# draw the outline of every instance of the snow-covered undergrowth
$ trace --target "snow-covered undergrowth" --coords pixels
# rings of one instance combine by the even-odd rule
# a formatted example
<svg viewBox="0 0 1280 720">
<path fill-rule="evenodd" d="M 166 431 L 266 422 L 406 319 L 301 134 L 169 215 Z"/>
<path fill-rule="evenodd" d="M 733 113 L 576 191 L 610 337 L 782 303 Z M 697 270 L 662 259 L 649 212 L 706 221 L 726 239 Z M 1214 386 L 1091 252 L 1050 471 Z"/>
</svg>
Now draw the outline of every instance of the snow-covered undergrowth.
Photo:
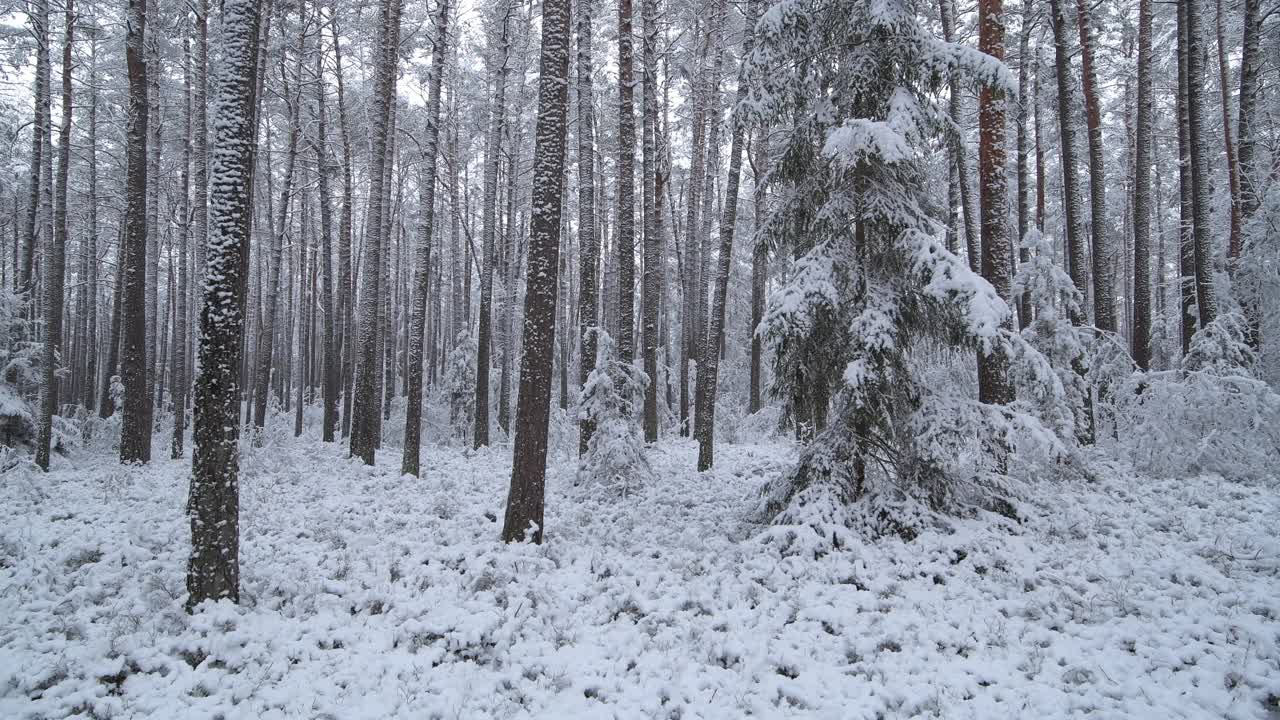
<svg viewBox="0 0 1280 720">
<path fill-rule="evenodd" d="M 509 470 L 509 451 L 426 450 L 424 479 L 397 477 L 398 454 L 371 470 L 343 459 L 341 449 L 305 439 L 249 452 L 242 488 L 242 605 L 208 606 L 191 618 L 184 614 L 186 464 L 162 460 L 144 469 L 122 469 L 105 456 L 62 461 L 48 477 L 17 471 L 0 480 L 0 718 L 120 717 L 189 718 L 542 718 L 939 717 L 1267 718 L 1280 694 L 1280 504 L 1274 484 L 1240 485 L 1212 478 L 1172 481 L 1142 479 L 1117 469 L 1095 482 L 1044 487 L 1036 502 L 1021 505 L 1022 521 L 959 521 L 950 535 L 928 530 L 910 544 L 891 538 L 814 558 L 779 555 L 748 520 L 763 481 L 791 467 L 795 453 L 782 445 L 722 447 L 712 474 L 694 474 L 692 443 L 665 443 L 650 452 L 655 477 L 624 499 L 573 486 L 574 466 L 557 458 L 550 471 L 546 546 L 506 546 L 497 541 Z"/>
</svg>

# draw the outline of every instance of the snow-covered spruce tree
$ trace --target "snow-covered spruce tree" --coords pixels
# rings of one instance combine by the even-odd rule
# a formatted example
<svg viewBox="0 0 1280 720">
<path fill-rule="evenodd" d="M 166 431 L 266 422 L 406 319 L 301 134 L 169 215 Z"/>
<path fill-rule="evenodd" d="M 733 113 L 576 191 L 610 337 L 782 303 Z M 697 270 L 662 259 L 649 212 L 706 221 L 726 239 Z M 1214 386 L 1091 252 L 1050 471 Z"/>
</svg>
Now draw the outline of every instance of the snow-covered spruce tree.
<svg viewBox="0 0 1280 720">
<path fill-rule="evenodd" d="M 32 324 L 27 318 L 28 311 L 25 294 L 3 287 L 0 291 L 0 445 L 8 447 L 26 446 L 35 440 L 36 428 L 34 411 L 26 397 L 40 380 L 40 365 L 44 344 L 30 340 L 34 335 Z"/>
<path fill-rule="evenodd" d="M 644 440 L 634 420 L 637 406 L 642 402 L 650 379 L 635 364 L 618 359 L 613 339 L 602 329 L 595 328 L 597 349 L 596 365 L 583 386 L 579 418 L 592 424 L 593 431 L 589 439 L 587 453 L 582 457 L 579 472 L 579 481 L 597 483 L 614 492 L 626 494 L 650 474 L 651 470 L 643 452 Z"/>
<path fill-rule="evenodd" d="M 454 348 L 448 355 L 444 381 L 444 389 L 449 401 L 451 429 L 454 440 L 465 444 L 469 438 L 474 422 L 476 375 L 475 359 L 478 351 L 476 339 L 465 328 L 457 337 Z"/>
<path fill-rule="evenodd" d="M 1071 277 L 1054 257 L 1052 241 L 1033 228 L 1022 241 L 1021 248 L 1029 253 L 1029 260 L 1021 264 L 1014 279 L 1013 295 L 1029 297 L 1035 320 L 1021 331 L 1022 338 L 1046 360 L 1060 387 L 1056 395 L 1024 396 L 1024 400 L 1035 405 L 1041 418 L 1063 438 L 1078 437 L 1087 430 L 1089 389 L 1084 372 L 1089 338 L 1086 329 L 1071 322 L 1071 318 L 1081 316 L 1083 300 Z M 1042 377 L 1038 383 L 1026 374 L 1036 372 L 1036 364 L 1023 362 L 1016 365 L 1019 371 L 1014 377 L 1015 387 L 1029 389 L 1047 384 Z"/>
<path fill-rule="evenodd" d="M 911 0 L 848 3 L 837 0 L 785 0 L 772 6 L 757 25 L 758 46 L 748 61 L 751 92 L 743 110 L 786 131 L 770 181 L 778 202 L 764 233 L 780 252 L 794 257 L 787 281 L 773 296 L 761 330 L 777 351 L 776 385 L 797 422 L 813 422 L 817 435 L 802 452 L 796 470 L 765 487 L 763 511 L 775 524 L 807 526 L 834 543 L 853 526 L 871 534 L 895 532 L 908 536 L 937 511 L 957 511 L 980 506 L 1008 511 L 1006 477 L 997 470 L 1019 422 L 1036 423 L 1023 406 L 986 406 L 952 388 L 924 384 L 921 356 L 928 352 L 989 350 L 1019 343 L 1016 336 L 1000 328 L 1011 312 L 994 288 L 944 247 L 941 228 L 927 215 L 924 193 L 924 152 L 947 125 L 937 94 L 953 70 L 973 82 L 1012 85 L 1007 67 L 984 54 L 934 38 L 919 20 Z M 821 419 L 831 391 L 834 413 L 824 430 Z"/>
</svg>

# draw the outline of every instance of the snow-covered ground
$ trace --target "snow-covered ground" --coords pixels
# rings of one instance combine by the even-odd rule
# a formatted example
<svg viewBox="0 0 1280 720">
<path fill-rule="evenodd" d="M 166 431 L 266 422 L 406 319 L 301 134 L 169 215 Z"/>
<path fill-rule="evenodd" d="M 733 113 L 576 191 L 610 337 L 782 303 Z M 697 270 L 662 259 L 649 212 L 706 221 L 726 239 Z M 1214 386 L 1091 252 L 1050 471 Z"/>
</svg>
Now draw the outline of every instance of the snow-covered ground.
<svg viewBox="0 0 1280 720">
<path fill-rule="evenodd" d="M 0 480 L 0 718 L 120 717 L 189 718 L 738 718 L 742 717 L 891 718 L 914 716 L 960 718 L 1275 718 L 1280 682 L 1280 490 L 1208 478 L 1174 481 L 1137 478 L 1117 467 L 1092 484 L 1054 485 L 1021 506 L 1024 522 L 965 521 L 905 543 L 894 538 L 817 557 L 781 556 L 752 517 L 761 483 L 790 466 L 794 453 L 785 446 L 723 446 L 711 474 L 693 473 L 694 445 L 668 441 L 651 452 L 656 479 L 627 498 L 574 488 L 572 464 L 557 456 L 549 475 L 547 545 L 506 546 L 497 541 L 509 473 L 509 448 L 469 454 L 430 447 L 422 480 L 397 476 L 398 452 L 384 452 L 375 470 L 347 461 L 341 447 L 276 440 L 246 456 L 242 495 L 242 601 L 184 615 L 186 465 L 165 459 L 143 469 L 122 469 L 108 457 L 62 461 L 48 477 L 17 471 Z"/>
</svg>

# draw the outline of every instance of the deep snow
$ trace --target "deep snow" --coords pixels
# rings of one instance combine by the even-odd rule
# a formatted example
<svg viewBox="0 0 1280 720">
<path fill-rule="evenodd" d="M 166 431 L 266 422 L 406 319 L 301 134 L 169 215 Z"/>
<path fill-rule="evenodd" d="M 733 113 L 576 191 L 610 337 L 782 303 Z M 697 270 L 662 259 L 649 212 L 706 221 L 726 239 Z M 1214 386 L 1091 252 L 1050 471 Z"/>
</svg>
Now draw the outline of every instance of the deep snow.
<svg viewBox="0 0 1280 720">
<path fill-rule="evenodd" d="M 422 480 L 398 476 L 399 452 L 385 449 L 375 470 L 347 460 L 342 446 L 269 438 L 267 447 L 247 451 L 242 489 L 242 606 L 208 606 L 192 618 L 182 612 L 188 533 L 183 513 L 189 465 L 165 459 L 144 468 L 121 468 L 108 456 L 62 459 L 47 477 L 18 469 L 0 480 L 0 718 L 120 717 L 189 718 L 541 718 L 938 717 L 1267 718 L 1280 694 L 1280 500 L 1276 485 L 1241 485 L 1214 478 L 1155 481 L 1112 466 L 1095 482 L 1046 485 L 1021 505 L 1022 524 L 986 519 L 955 522 L 950 533 L 929 530 L 911 543 L 888 539 L 815 558 L 781 555 L 752 517 L 763 481 L 789 467 L 795 454 L 787 445 L 721 446 L 714 472 L 693 473 L 695 445 L 668 440 L 649 452 L 655 478 L 627 498 L 573 486 L 573 464 L 557 454 L 549 472 L 547 545 L 506 547 L 497 540 L 510 464 L 508 447 L 472 454 L 449 448 L 427 448 Z"/>
</svg>

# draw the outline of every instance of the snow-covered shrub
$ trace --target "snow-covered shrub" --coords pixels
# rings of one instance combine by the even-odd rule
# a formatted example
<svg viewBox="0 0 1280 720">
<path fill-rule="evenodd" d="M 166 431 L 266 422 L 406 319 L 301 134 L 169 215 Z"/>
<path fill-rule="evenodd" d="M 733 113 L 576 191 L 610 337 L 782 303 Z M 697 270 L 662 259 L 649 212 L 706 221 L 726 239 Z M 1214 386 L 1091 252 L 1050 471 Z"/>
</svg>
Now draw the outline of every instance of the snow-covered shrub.
<svg viewBox="0 0 1280 720">
<path fill-rule="evenodd" d="M 1242 235 L 1243 249 L 1232 282 L 1235 297 L 1246 310 L 1246 322 L 1251 334 L 1256 327 L 1257 334 L 1258 376 L 1267 381 L 1274 387 L 1280 388 L 1280 183 L 1266 178 L 1258 178 L 1262 184 L 1260 208 L 1245 222 Z"/>
<path fill-rule="evenodd" d="M 616 358 L 613 339 L 604 330 L 596 328 L 597 340 L 597 361 L 583 388 L 579 418 L 594 423 L 594 430 L 579 468 L 579 480 L 597 483 L 615 492 L 626 494 L 652 473 L 645 455 L 640 427 L 635 421 L 636 410 L 642 403 L 649 379 L 639 368 Z"/>
<path fill-rule="evenodd" d="M 465 329 L 458 335 L 454 349 L 448 355 L 444 381 L 444 388 L 449 400 L 450 418 L 453 439 L 457 442 L 466 442 L 470 437 L 474 426 L 476 375 L 476 358 L 478 347 L 475 338 Z"/>
<path fill-rule="evenodd" d="M 1274 478 L 1280 471 L 1280 394 L 1254 375 L 1254 354 L 1249 346 L 1243 317 L 1238 312 L 1224 312 L 1194 336 L 1182 369 L 1134 375 L 1109 398 L 1109 413 L 1114 419 L 1111 443 L 1130 458 L 1137 469 L 1150 474 L 1180 477 L 1214 472 L 1232 480 Z"/>
<path fill-rule="evenodd" d="M 1213 375 L 1229 375 L 1252 376 L 1255 368 L 1255 353 L 1249 345 L 1244 317 L 1239 312 L 1232 311 L 1221 313 L 1211 322 L 1193 335 L 1187 355 L 1183 358 L 1183 368 L 1192 371 L 1203 371 Z"/>
</svg>

